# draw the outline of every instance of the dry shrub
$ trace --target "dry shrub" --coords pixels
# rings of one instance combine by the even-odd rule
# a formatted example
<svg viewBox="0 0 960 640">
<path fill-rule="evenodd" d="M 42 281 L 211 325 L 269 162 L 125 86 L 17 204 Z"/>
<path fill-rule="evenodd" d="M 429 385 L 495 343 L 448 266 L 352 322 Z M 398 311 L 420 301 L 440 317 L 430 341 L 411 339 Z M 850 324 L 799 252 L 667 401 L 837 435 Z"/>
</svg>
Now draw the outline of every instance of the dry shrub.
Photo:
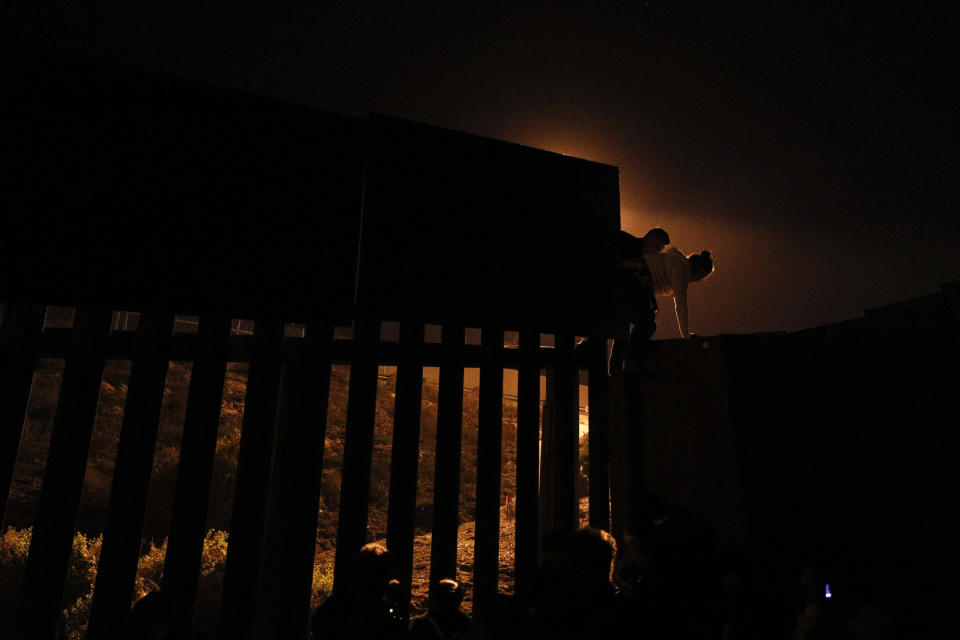
<svg viewBox="0 0 960 640">
<path fill-rule="evenodd" d="M 78 532 L 74 537 L 62 608 L 68 640 L 81 640 L 85 634 L 90 612 L 103 536 L 88 537 Z M 218 609 L 227 550 L 227 532 L 210 529 L 205 539 L 199 580 L 196 621 L 198 627 L 210 629 L 214 626 Z M 0 539 L 0 619 L 9 620 L 13 618 L 13 608 L 23 576 L 29 551 L 32 529 L 8 528 Z M 138 570 L 131 603 L 152 591 L 159 589 L 167 545 L 165 540 L 158 546 L 150 543 L 138 563 Z"/>
</svg>

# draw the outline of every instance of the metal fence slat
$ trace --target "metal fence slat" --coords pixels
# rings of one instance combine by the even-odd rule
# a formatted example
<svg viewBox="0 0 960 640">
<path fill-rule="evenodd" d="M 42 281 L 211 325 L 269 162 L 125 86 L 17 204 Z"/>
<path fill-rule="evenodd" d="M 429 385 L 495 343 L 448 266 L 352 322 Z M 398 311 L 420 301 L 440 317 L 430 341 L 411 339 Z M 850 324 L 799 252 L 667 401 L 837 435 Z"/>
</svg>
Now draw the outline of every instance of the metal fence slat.
<svg viewBox="0 0 960 640">
<path fill-rule="evenodd" d="M 474 615 L 482 631 L 492 612 L 498 584 L 501 487 L 503 372 L 500 354 L 503 347 L 503 330 L 484 328 L 482 335 L 483 358 L 480 374 L 478 433 L 475 543 L 474 560 Z"/>
<path fill-rule="evenodd" d="M 23 615 L 25 637 L 38 640 L 53 638 L 57 627 L 63 591 L 68 568 L 93 426 L 95 421 L 105 360 L 105 344 L 109 332 L 112 313 L 103 309 L 80 308 L 72 331 L 70 354 L 65 363 L 61 387 L 38 506 L 38 514 L 34 525 L 18 611 Z"/>
<path fill-rule="evenodd" d="M 526 597 L 531 596 L 534 592 L 538 562 L 539 536 L 538 531 L 539 448 L 540 375 L 537 357 L 540 335 L 535 331 L 522 331 L 519 348 L 521 358 L 518 371 L 517 448 L 516 543 L 515 547 L 516 593 Z"/>
<path fill-rule="evenodd" d="M 353 340 L 354 355 L 351 364 L 342 475 L 340 507 L 334 569 L 334 592 L 343 588 L 354 556 L 367 540 L 368 507 L 377 392 L 378 370 L 374 349 L 379 333 L 379 322 L 367 319 L 358 319 Z"/>
<path fill-rule="evenodd" d="M 123 619 L 130 607 L 140 550 L 142 533 L 168 366 L 168 354 L 173 328 L 173 315 L 149 313 L 140 318 L 134 357 L 129 380 L 105 525 L 87 636 L 91 639 L 116 637 L 122 630 Z"/>
<path fill-rule="evenodd" d="M 576 493 L 579 412 L 578 407 L 578 373 L 573 360 L 573 335 L 561 333 L 556 335 L 552 370 L 548 370 L 547 381 L 547 400 L 544 406 L 542 444 L 540 495 L 540 525 L 544 531 L 557 530 L 567 532 L 575 530 L 578 525 L 578 503 Z"/>
<path fill-rule="evenodd" d="M 277 461 L 267 542 L 270 573 L 262 580 L 261 597 L 265 608 L 273 609 L 275 618 L 260 621 L 265 635 L 280 638 L 302 639 L 308 635 L 317 528 L 331 373 L 330 346 L 333 336 L 333 325 L 308 325 L 303 334 L 306 345 L 287 363 L 281 398 Z"/>
<path fill-rule="evenodd" d="M 258 607 L 257 599 L 262 561 L 270 472 L 273 459 L 273 448 L 282 372 L 282 346 L 284 325 L 281 321 L 263 320 L 256 323 L 254 331 L 254 353 L 250 364 L 237 467 L 228 552 L 224 575 L 224 587 L 220 618 L 221 636 L 239 639 L 254 637 Z"/>
<path fill-rule="evenodd" d="M 171 522 L 161 588 L 176 600 L 176 610 L 180 615 L 172 624 L 173 632 L 185 632 L 192 624 L 201 565 L 211 484 L 214 466 L 225 377 L 230 326 L 229 319 L 203 316 L 198 320 L 196 350 L 193 360 L 174 495 Z"/>
<path fill-rule="evenodd" d="M 434 509 L 430 572 L 430 584 L 444 578 L 457 578 L 457 541 L 458 537 L 463 408 L 464 369 L 463 354 L 465 331 L 462 325 L 454 326 L 444 325 L 442 329 L 441 344 L 443 356 L 439 373 L 438 407 L 434 491 Z"/>
<path fill-rule="evenodd" d="M 402 616 L 409 614 L 409 595 L 412 582 L 414 533 L 416 508 L 423 370 L 419 355 L 423 344 L 424 325 L 411 322 L 402 322 L 400 330 L 400 361 L 397 374 L 396 401 L 394 416 L 387 529 L 387 545 L 393 555 L 398 578 L 406 595 L 400 603 Z"/>
<path fill-rule="evenodd" d="M 22 305 L 10 305 L 5 310 L 3 323 L 0 327 L 0 387 L 3 391 L 4 399 L 0 406 L 0 532 L 4 531 L 6 522 L 6 512 L 35 369 L 45 310 L 41 307 Z"/>
</svg>

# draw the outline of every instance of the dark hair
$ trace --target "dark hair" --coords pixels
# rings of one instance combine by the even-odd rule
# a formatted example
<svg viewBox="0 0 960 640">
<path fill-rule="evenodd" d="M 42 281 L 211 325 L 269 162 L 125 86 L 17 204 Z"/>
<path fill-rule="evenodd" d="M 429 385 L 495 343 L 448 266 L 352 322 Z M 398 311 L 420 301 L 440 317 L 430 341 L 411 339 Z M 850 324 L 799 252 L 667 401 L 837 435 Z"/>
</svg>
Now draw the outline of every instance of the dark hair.
<svg viewBox="0 0 960 640">
<path fill-rule="evenodd" d="M 442 609 L 456 609 L 460 604 L 463 598 L 463 591 L 461 585 L 455 580 L 451 578 L 444 578 L 433 584 L 430 589 L 430 599 L 431 607 Z"/>
<path fill-rule="evenodd" d="M 644 237 L 653 236 L 651 237 L 658 238 L 663 241 L 664 245 L 669 245 L 670 241 L 668 233 L 664 229 L 660 228 L 653 228 L 648 231 Z"/>
<path fill-rule="evenodd" d="M 361 548 L 352 559 L 351 568 L 351 573 L 348 580 L 358 586 L 367 587 L 373 585 L 385 588 L 394 572 L 392 556 L 386 548 L 376 543 L 368 543 Z"/>
<path fill-rule="evenodd" d="M 580 530 L 573 535 L 570 542 L 570 553 L 574 575 L 585 578 L 610 579 L 612 575 L 613 563 L 616 553 L 616 542 L 610 534 L 603 530 L 588 527 Z"/>
<path fill-rule="evenodd" d="M 697 254 L 691 254 L 688 259 L 692 266 L 700 269 L 708 275 L 713 271 L 714 266 L 710 251 L 705 250 Z"/>
</svg>

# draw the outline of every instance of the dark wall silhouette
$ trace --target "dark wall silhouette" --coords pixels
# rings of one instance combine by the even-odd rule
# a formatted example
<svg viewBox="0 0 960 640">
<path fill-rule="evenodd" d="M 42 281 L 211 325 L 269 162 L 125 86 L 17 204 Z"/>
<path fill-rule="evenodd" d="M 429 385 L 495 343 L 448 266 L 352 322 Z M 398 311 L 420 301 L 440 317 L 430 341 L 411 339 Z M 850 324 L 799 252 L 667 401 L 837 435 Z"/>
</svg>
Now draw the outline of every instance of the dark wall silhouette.
<svg viewBox="0 0 960 640">
<path fill-rule="evenodd" d="M 149 73 L 59 55 L 42 50 L 7 45 L 4 49 L 2 75 L 8 98 L 4 103 L 5 165 L 14 168 L 4 189 L 3 289 L 8 299 L 41 295 L 62 305 L 93 301 L 138 309 L 175 307 L 180 312 L 222 311 L 245 317 L 269 315 L 282 308 L 287 316 L 310 315 L 325 307 L 343 308 L 352 301 L 360 200 L 361 163 L 355 119 Z"/>
<path fill-rule="evenodd" d="M 648 488 L 666 502 L 690 507 L 720 533 L 726 546 L 748 545 L 757 564 L 758 579 L 771 586 L 763 614 L 791 622 L 796 614 L 788 595 L 798 591 L 801 571 L 809 562 L 836 580 L 830 587 L 851 598 L 866 598 L 883 604 L 902 626 L 916 630 L 930 624 L 931 603 L 937 601 L 938 573 L 949 547 L 946 533 L 950 493 L 950 434 L 960 412 L 956 391 L 960 376 L 955 366 L 960 350 L 960 341 L 954 332 L 960 308 L 959 283 L 946 283 L 941 293 L 867 311 L 862 318 L 792 333 L 708 337 L 709 349 L 678 341 L 659 342 L 652 363 L 660 379 L 647 383 L 645 438 Z"/>
<path fill-rule="evenodd" d="M 3 106 L 6 165 L 14 168 L 1 191 L 5 222 L 0 248 L 0 295 L 10 301 L 101 304 L 137 310 L 153 308 L 294 320 L 353 317 L 358 255 L 362 255 L 359 296 L 363 310 L 385 319 L 417 318 L 435 322 L 453 319 L 473 327 L 488 323 L 531 324 L 548 331 L 571 322 L 588 326 L 596 306 L 582 303 L 594 279 L 609 259 L 612 239 L 620 224 L 617 168 L 380 115 L 364 120 L 142 71 L 6 43 L 0 77 L 10 98 Z"/>
<path fill-rule="evenodd" d="M 452 320 L 517 326 L 518 321 L 546 332 L 571 324 L 588 327 L 598 308 L 589 302 L 594 283 L 613 258 L 614 240 L 619 227 L 619 189 L 617 168 L 518 145 L 375 115 L 370 121 L 370 162 L 368 168 L 360 278 L 360 305 L 378 310 L 380 317 L 425 317 L 434 322 Z"/>
</svg>

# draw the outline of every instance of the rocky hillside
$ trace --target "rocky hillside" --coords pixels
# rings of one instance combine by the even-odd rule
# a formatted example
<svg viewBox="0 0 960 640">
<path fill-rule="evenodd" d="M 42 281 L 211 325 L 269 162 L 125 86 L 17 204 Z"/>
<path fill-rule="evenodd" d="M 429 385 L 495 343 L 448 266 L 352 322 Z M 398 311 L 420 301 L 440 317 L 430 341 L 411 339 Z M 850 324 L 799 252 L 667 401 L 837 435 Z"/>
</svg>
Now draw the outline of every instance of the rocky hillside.
<svg viewBox="0 0 960 640">
<path fill-rule="evenodd" d="M 59 390 L 62 361 L 46 359 L 39 364 L 31 396 L 7 514 L 7 525 L 19 528 L 31 526 L 35 514 Z M 77 530 L 89 535 L 98 535 L 104 525 L 129 375 L 129 362 L 109 361 L 103 377 L 98 414 L 90 449 Z M 160 543 L 168 532 L 190 374 L 190 363 L 170 363 L 159 431 L 144 535 L 146 539 Z M 207 528 L 228 530 L 235 469 L 240 439 L 246 383 L 246 364 L 230 363 L 226 378 Z M 336 364 L 332 369 L 320 515 L 318 522 L 318 546 L 332 550 L 335 540 L 350 367 Z M 395 368 L 383 366 L 379 382 L 370 494 L 370 539 L 385 536 L 393 420 Z M 423 390 L 417 518 L 418 533 L 428 532 L 431 525 L 438 386 L 425 382 Z M 464 391 L 463 467 L 461 490 L 461 522 L 472 520 L 476 491 L 477 390 Z M 513 495 L 515 488 L 516 433 L 516 403 L 505 398 L 502 492 Z"/>
</svg>

